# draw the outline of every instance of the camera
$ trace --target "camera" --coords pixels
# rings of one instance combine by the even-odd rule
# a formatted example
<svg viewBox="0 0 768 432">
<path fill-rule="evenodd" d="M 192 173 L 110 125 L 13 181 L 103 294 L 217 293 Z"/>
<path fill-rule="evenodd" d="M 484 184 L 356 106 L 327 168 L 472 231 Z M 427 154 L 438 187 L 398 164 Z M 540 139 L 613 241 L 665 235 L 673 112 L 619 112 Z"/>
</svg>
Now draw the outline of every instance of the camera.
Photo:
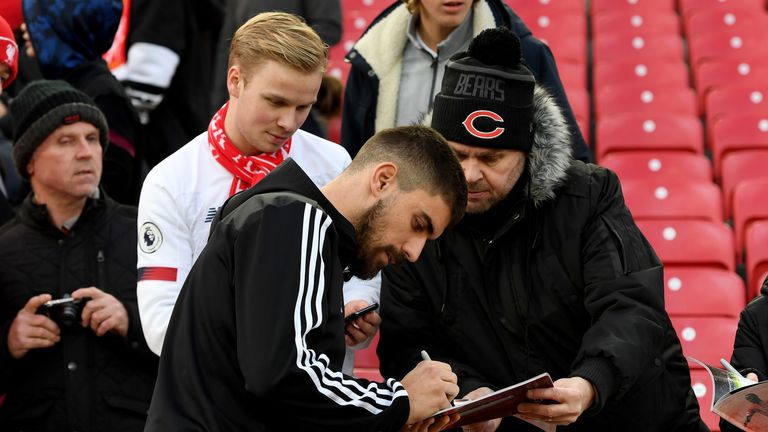
<svg viewBox="0 0 768 432">
<path fill-rule="evenodd" d="M 37 313 L 45 315 L 61 325 L 68 326 L 73 326 L 79 322 L 82 310 L 85 305 L 92 298 L 86 297 L 75 299 L 68 294 L 64 294 L 61 298 L 48 301 L 38 309 Z"/>
</svg>

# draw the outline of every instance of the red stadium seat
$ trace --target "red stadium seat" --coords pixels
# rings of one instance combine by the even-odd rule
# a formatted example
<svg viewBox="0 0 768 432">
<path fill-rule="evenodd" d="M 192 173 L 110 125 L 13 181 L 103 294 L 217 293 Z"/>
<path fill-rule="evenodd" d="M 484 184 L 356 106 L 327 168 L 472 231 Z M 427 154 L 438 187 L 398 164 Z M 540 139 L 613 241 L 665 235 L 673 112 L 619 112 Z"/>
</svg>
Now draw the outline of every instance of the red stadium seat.
<svg viewBox="0 0 768 432">
<path fill-rule="evenodd" d="M 688 39 L 689 63 L 694 67 L 703 61 L 714 59 L 737 59 L 768 55 L 768 44 L 765 43 L 765 35 L 758 35 L 735 33 L 737 34 L 719 34 L 709 33 L 692 39 Z"/>
<path fill-rule="evenodd" d="M 703 10 L 730 9 L 737 7 L 749 7 L 757 11 L 763 10 L 764 6 L 764 0 L 679 0 L 679 8 L 684 17 L 688 17 Z"/>
<path fill-rule="evenodd" d="M 339 79 L 343 85 L 345 85 L 348 77 L 351 66 L 351 64 L 343 60 L 329 59 L 327 67 L 326 73 Z"/>
<path fill-rule="evenodd" d="M 528 22 L 528 17 L 535 16 L 579 13 L 584 15 L 585 11 L 584 2 L 580 1 L 566 0 L 504 0 L 518 15 Z"/>
<path fill-rule="evenodd" d="M 547 14 L 548 13 L 531 15 L 522 17 L 534 36 L 540 39 L 545 39 L 550 41 L 565 38 L 582 38 L 586 39 L 587 35 L 586 17 L 583 12 L 569 12 L 571 13 Z"/>
<path fill-rule="evenodd" d="M 355 351 L 354 367 L 359 368 L 374 368 L 378 369 L 379 365 L 379 359 L 376 350 L 379 338 L 379 334 L 378 331 L 367 348 Z"/>
<path fill-rule="evenodd" d="M 641 36 L 628 35 L 624 36 L 606 35 L 596 35 L 592 42 L 593 52 L 593 63 L 597 65 L 603 62 L 622 60 L 636 60 L 642 58 L 653 58 L 657 60 L 683 61 L 683 42 L 681 37 L 676 34 Z"/>
<path fill-rule="evenodd" d="M 761 220 L 768 220 L 768 199 L 765 198 L 768 191 L 768 177 L 746 180 L 741 182 L 733 189 L 732 201 L 733 219 L 737 257 L 741 257 L 744 246 L 745 233 L 754 222 Z"/>
<path fill-rule="evenodd" d="M 746 260 L 747 280 L 747 286 L 752 295 L 758 295 L 761 287 L 768 273 L 768 221 L 756 221 L 746 230 L 745 237 Z"/>
<path fill-rule="evenodd" d="M 568 101 L 574 113 L 574 116 L 588 120 L 590 117 L 590 99 L 589 94 L 586 89 L 579 89 L 573 88 L 567 91 L 567 95 Z"/>
<path fill-rule="evenodd" d="M 562 83 L 567 93 L 568 93 L 572 90 L 578 90 L 587 91 L 588 86 L 587 73 L 587 69 L 584 64 L 567 62 L 561 62 L 557 64 L 558 72 Z"/>
<path fill-rule="evenodd" d="M 760 83 L 755 82 L 747 83 L 735 83 L 713 88 L 708 92 L 705 98 L 705 113 L 708 122 L 711 122 L 721 115 L 726 114 L 738 114 L 753 113 L 768 116 L 768 86 L 762 78 Z"/>
<path fill-rule="evenodd" d="M 550 40 L 545 38 L 541 38 L 542 42 L 546 43 L 552 52 L 555 59 L 558 64 L 565 62 L 574 63 L 586 66 L 587 62 L 587 42 L 586 38 L 578 37 L 566 38 L 561 37 Z"/>
<path fill-rule="evenodd" d="M 670 316 L 716 316 L 738 318 L 746 303 L 746 295 L 743 281 L 736 273 L 715 268 L 667 266 L 664 270 L 664 293 L 666 309 Z"/>
<path fill-rule="evenodd" d="M 734 341 L 738 322 L 738 318 L 718 317 L 671 317 L 672 323 L 677 333 L 681 343 L 684 355 L 693 357 L 702 362 L 713 365 L 719 365 L 720 358 L 729 358 L 733 350 Z M 702 368 L 697 363 L 689 363 L 692 369 Z"/>
<path fill-rule="evenodd" d="M 718 86 L 729 85 L 739 83 L 754 83 L 759 84 L 765 82 L 763 77 L 768 76 L 768 58 L 749 55 L 748 57 L 733 59 L 711 59 L 703 62 L 693 68 L 693 75 L 694 85 L 703 103 L 708 91 Z"/>
<path fill-rule="evenodd" d="M 735 265 L 733 250 L 733 235 L 729 227 L 724 224 L 698 220 L 661 221 L 657 220 L 638 220 L 637 225 L 651 244 L 664 265 L 706 266 L 724 269 L 730 271 L 734 271 Z"/>
<path fill-rule="evenodd" d="M 352 10 L 360 10 L 371 9 L 380 12 L 384 10 L 387 7 L 392 4 L 392 0 L 341 0 L 342 11 L 346 12 Z"/>
<path fill-rule="evenodd" d="M 595 120 L 600 120 L 605 116 L 612 116 L 620 114 L 661 115 L 677 115 L 699 117 L 700 111 L 696 95 L 692 88 L 670 85 L 614 85 L 597 90 L 595 95 Z"/>
<path fill-rule="evenodd" d="M 734 4 L 729 8 L 705 9 L 692 13 L 684 23 L 684 28 L 689 38 L 694 38 L 707 33 L 717 33 L 730 31 L 737 29 L 748 34 L 761 31 L 761 28 L 765 28 L 767 16 L 764 11 L 755 10 L 754 7 L 744 6 L 739 6 Z"/>
<path fill-rule="evenodd" d="M 591 15 L 596 15 L 618 11 L 631 12 L 635 13 L 656 11 L 662 13 L 674 11 L 675 4 L 674 0 L 591 0 Z"/>
<path fill-rule="evenodd" d="M 680 21 L 676 13 L 672 12 L 644 11 L 634 12 L 628 11 L 605 12 L 592 17 L 592 29 L 593 35 L 615 34 L 620 35 L 628 31 L 641 32 L 646 35 L 659 34 L 680 35 Z"/>
<path fill-rule="evenodd" d="M 380 12 L 372 8 L 367 8 L 363 9 L 356 9 L 344 11 L 342 23 L 343 27 L 343 31 L 345 35 L 354 36 L 357 40 L 364 32 Z"/>
<path fill-rule="evenodd" d="M 660 114 L 634 114 L 614 115 L 603 118 L 598 117 L 596 130 L 597 160 L 601 161 L 606 154 L 617 151 L 685 151 L 697 154 L 703 154 L 704 146 L 703 129 L 699 120 L 695 116 L 689 115 Z M 613 109 L 606 112 L 619 112 L 619 109 Z"/>
<path fill-rule="evenodd" d="M 735 115 L 725 115 L 717 119 L 710 127 L 710 141 L 709 145 L 712 152 L 716 179 L 720 178 L 722 161 L 730 152 L 745 150 L 768 150 L 768 115 L 748 114 L 737 114 Z"/>
<path fill-rule="evenodd" d="M 711 432 L 720 432 L 719 426 L 720 416 L 711 411 L 713 386 L 712 379 L 707 371 L 702 369 L 694 369 L 690 371 L 691 373 L 691 382 L 694 393 L 698 400 L 700 415 L 705 424 L 708 426 Z M 723 358 L 730 359 L 730 353 Z"/>
<path fill-rule="evenodd" d="M 632 180 L 621 183 L 626 203 L 636 220 L 669 220 L 673 219 L 700 220 L 715 222 L 723 222 L 723 208 L 721 194 L 718 186 L 710 182 L 693 182 L 685 180 L 660 181 L 650 180 Z"/>
<path fill-rule="evenodd" d="M 690 152 L 666 151 L 641 151 L 639 152 L 613 152 L 600 159 L 599 164 L 617 173 L 622 182 L 633 180 L 643 180 L 666 181 L 684 179 L 689 181 L 704 182 L 711 182 L 713 178 L 711 162 L 702 154 L 695 154 Z"/>
<path fill-rule="evenodd" d="M 593 88 L 600 89 L 612 85 L 618 85 L 635 84 L 649 86 L 659 86 L 664 85 L 684 87 L 689 87 L 688 69 L 682 61 L 658 61 L 646 62 L 630 60 L 626 61 L 604 62 L 593 67 Z"/>
<path fill-rule="evenodd" d="M 359 350 L 355 352 L 354 369 L 354 375 L 359 378 L 364 378 L 373 381 L 381 382 L 383 379 L 379 371 L 379 359 L 377 355 L 376 350 L 379 338 L 379 333 L 377 332 L 370 344 L 367 348 Z"/>
<path fill-rule="evenodd" d="M 763 150 L 745 150 L 732 152 L 722 159 L 721 180 L 724 203 L 725 203 L 725 217 L 730 219 L 732 212 L 733 192 L 740 183 L 747 180 L 759 178 L 768 178 L 768 147 Z M 763 200 L 768 202 L 768 191 L 766 189 Z"/>
</svg>

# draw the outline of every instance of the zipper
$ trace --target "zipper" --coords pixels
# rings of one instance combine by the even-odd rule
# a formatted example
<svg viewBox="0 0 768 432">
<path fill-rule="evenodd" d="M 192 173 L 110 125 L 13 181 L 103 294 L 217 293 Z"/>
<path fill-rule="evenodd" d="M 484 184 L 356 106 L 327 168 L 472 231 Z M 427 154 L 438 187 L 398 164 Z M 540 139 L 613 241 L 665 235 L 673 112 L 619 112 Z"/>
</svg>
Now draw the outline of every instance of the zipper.
<svg viewBox="0 0 768 432">
<path fill-rule="evenodd" d="M 433 70 L 433 74 L 432 79 L 429 99 L 427 112 L 431 111 L 433 106 L 435 93 L 435 89 L 436 83 L 439 59 L 439 49 L 436 56 L 438 57 L 433 58 L 432 64 L 431 66 Z"/>
<path fill-rule="evenodd" d="M 96 259 L 97 261 L 97 266 L 98 288 L 103 291 L 105 290 L 106 286 L 106 281 L 105 256 L 102 250 L 98 250 Z"/>
</svg>

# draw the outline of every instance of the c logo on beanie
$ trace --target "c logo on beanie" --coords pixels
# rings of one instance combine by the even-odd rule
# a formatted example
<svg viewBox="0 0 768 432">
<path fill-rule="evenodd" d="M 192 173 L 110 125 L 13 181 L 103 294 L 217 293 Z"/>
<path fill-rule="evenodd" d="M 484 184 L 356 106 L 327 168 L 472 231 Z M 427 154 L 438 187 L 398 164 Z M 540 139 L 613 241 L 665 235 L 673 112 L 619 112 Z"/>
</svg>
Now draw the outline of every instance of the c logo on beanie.
<svg viewBox="0 0 768 432">
<path fill-rule="evenodd" d="M 486 117 L 503 124 L 504 120 L 501 116 L 494 112 L 486 110 L 476 110 L 468 115 L 466 119 L 462 123 L 469 134 L 481 139 L 492 139 L 501 135 L 505 130 L 505 128 L 498 127 L 489 132 L 484 132 L 477 129 L 474 125 L 474 121 L 480 118 Z"/>
</svg>

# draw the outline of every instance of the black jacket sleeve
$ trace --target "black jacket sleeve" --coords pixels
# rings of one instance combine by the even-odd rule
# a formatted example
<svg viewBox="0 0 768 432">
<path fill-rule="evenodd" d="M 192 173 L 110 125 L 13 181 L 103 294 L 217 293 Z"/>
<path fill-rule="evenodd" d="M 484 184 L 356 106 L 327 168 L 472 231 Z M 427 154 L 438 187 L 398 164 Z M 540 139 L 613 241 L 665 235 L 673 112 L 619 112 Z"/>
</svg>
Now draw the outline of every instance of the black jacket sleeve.
<svg viewBox="0 0 768 432">
<path fill-rule="evenodd" d="M 368 70 L 367 63 L 353 50 L 349 55 L 352 65 L 345 86 L 343 101 L 341 133 L 341 144 L 353 159 L 365 142 L 374 134 L 375 123 L 376 97 L 378 90 L 378 79 L 368 76 Z"/>
<path fill-rule="evenodd" d="M 593 322 L 582 338 L 581 347 L 576 357 L 571 375 L 585 377 L 598 389 L 600 405 L 613 398 L 621 398 L 634 386 L 653 357 L 658 355 L 658 345 L 666 336 L 662 323 L 668 322 L 663 301 L 663 282 L 661 265 L 652 248 L 638 228 L 624 202 L 618 178 L 609 170 L 597 169 L 592 173 L 590 188 L 592 217 L 582 233 L 582 246 L 584 290 L 584 305 Z"/>
<path fill-rule="evenodd" d="M 343 332 L 341 270 L 336 253 L 337 238 L 329 216 L 314 206 L 299 201 L 281 206 L 269 206 L 262 210 L 258 219 L 249 218 L 237 233 L 232 251 L 237 357 L 246 388 L 249 392 L 274 404 L 275 411 L 290 413 L 290 429 L 351 431 L 366 430 L 398 430 L 406 421 L 409 411 L 407 394 L 401 384 L 393 379 L 381 384 L 343 375 L 340 370 L 343 353 Z M 338 354 L 335 359 L 326 354 L 325 349 L 331 349 Z M 253 288 L 258 286 L 270 287 L 268 291 Z"/>
</svg>

